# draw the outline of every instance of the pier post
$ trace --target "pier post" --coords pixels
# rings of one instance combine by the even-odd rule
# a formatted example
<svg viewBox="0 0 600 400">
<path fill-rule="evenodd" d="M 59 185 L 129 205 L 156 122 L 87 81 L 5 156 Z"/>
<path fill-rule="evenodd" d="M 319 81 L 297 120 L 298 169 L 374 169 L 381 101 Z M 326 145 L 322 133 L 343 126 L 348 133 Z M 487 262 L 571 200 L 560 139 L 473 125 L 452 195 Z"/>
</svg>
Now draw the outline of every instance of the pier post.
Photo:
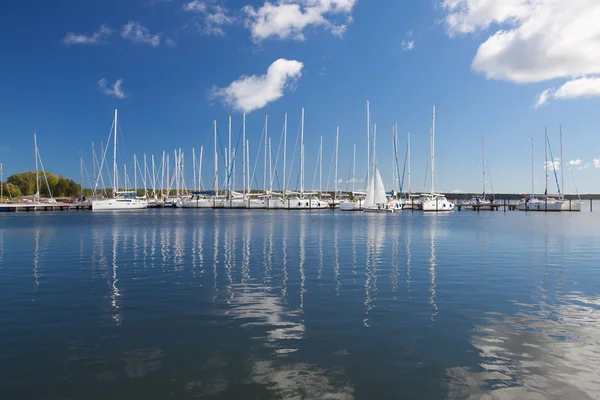
<svg viewBox="0 0 600 400">
<path fill-rule="evenodd" d="M 571 209 L 572 205 L 572 201 L 573 200 L 569 199 L 569 211 L 572 211 L 572 207 Z"/>
<path fill-rule="evenodd" d="M 438 212 L 438 199 L 436 196 L 436 212 Z"/>
<path fill-rule="evenodd" d="M 593 208 L 592 197 L 590 197 L 590 212 L 592 212 Z"/>
<path fill-rule="evenodd" d="M 415 212 L 414 211 L 414 198 L 411 198 L 411 211 Z"/>
</svg>

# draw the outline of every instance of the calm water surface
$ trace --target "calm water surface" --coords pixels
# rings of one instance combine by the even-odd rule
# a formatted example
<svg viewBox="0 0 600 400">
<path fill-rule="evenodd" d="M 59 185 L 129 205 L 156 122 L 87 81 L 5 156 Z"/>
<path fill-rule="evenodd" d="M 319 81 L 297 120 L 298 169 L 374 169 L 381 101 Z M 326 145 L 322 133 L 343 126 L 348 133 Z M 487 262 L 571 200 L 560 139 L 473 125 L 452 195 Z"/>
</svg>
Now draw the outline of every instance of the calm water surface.
<svg viewBox="0 0 600 400">
<path fill-rule="evenodd" d="M 433 399 L 458 398 L 600 399 L 600 207 L 596 213 L 548 214 L 509 212 L 426 214 L 407 211 L 391 215 L 365 215 L 357 213 L 211 210 L 153 210 L 125 213 L 72 213 L 0 214 L 0 399 L 153 399 L 201 397 L 219 399 Z"/>
</svg>

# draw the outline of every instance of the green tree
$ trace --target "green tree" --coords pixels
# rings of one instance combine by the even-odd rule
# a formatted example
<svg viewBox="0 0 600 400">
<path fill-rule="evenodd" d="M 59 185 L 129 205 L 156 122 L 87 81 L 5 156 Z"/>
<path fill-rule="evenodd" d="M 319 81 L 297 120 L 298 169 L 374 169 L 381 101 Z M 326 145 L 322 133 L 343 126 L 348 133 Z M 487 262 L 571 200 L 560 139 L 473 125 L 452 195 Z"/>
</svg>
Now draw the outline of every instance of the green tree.
<svg viewBox="0 0 600 400">
<path fill-rule="evenodd" d="M 12 197 L 14 198 L 22 196 L 22 194 L 19 188 L 15 185 L 9 182 L 5 182 L 7 183 L 3 183 L 3 195 L 6 197 Z"/>
</svg>

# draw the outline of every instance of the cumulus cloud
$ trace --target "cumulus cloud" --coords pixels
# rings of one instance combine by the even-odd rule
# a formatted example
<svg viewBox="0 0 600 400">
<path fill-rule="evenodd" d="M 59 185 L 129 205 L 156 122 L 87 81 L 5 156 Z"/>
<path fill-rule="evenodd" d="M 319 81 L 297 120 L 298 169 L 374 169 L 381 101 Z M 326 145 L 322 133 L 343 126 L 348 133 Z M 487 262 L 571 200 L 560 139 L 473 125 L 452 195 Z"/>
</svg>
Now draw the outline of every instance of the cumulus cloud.
<svg viewBox="0 0 600 400">
<path fill-rule="evenodd" d="M 123 79 L 119 79 L 109 86 L 108 82 L 104 77 L 97 82 L 97 86 L 100 91 L 105 94 L 119 99 L 123 99 L 127 97 L 127 96 L 122 87 Z"/>
<path fill-rule="evenodd" d="M 506 80 L 517 83 L 529 83 L 563 79 L 568 81 L 557 90 L 550 88 L 539 94 L 535 106 L 546 104 L 551 99 L 562 99 L 600 96 L 600 26 L 598 19 L 600 12 L 600 3 L 596 0 L 441 0 L 441 7 L 446 13 L 445 22 L 448 35 L 468 34 L 491 29 L 496 30 L 480 44 L 472 63 L 472 69 L 490 79 Z"/>
<path fill-rule="evenodd" d="M 206 35 L 225 36 L 224 26 L 232 24 L 235 20 L 231 15 L 228 9 L 212 0 L 194 0 L 187 3 L 183 7 L 185 11 L 198 14 L 201 18 L 196 23 L 201 33 Z"/>
<path fill-rule="evenodd" d="M 570 160 L 569 163 L 570 166 L 580 166 L 584 163 L 583 162 L 581 159 L 578 159 L 574 160 Z"/>
<path fill-rule="evenodd" d="M 161 40 L 161 34 L 151 34 L 147 28 L 143 26 L 137 21 L 129 21 L 123 28 L 121 35 L 123 38 L 135 43 L 149 44 L 153 47 L 159 47 Z"/>
<path fill-rule="evenodd" d="M 593 159 L 593 164 L 594 168 L 600 168 L 600 159 Z"/>
<path fill-rule="evenodd" d="M 545 169 L 550 171 L 555 170 L 560 170 L 561 166 L 560 161 L 559 159 L 555 159 L 554 161 L 549 161 L 545 162 L 544 167 Z"/>
<path fill-rule="evenodd" d="M 404 51 L 409 51 L 414 49 L 414 41 L 402 40 L 401 45 L 401 50 Z"/>
<path fill-rule="evenodd" d="M 269 38 L 284 39 L 292 39 L 301 41 L 305 39 L 304 31 L 310 27 L 321 26 L 340 37 L 345 33 L 347 26 L 352 20 L 351 12 L 358 0 L 278 0 L 274 2 L 267 1 L 257 9 L 247 4 L 242 10 L 246 17 L 244 23 L 251 33 L 253 39 L 256 43 Z"/>
<path fill-rule="evenodd" d="M 78 34 L 70 32 L 63 38 L 63 44 L 68 45 L 79 45 L 100 44 L 104 42 L 113 32 L 107 25 L 102 25 L 99 30 L 95 32 L 90 35 L 82 34 Z"/>
<path fill-rule="evenodd" d="M 552 99 L 556 100 L 563 99 L 585 98 L 600 97 L 600 77 L 590 78 L 584 77 L 569 81 L 557 89 L 553 88 L 547 89 L 540 93 L 537 97 L 535 105 L 536 108 L 547 104 Z"/>
<path fill-rule="evenodd" d="M 228 86 L 223 88 L 215 87 L 211 90 L 211 97 L 221 99 L 228 106 L 240 111 L 249 112 L 265 107 L 268 103 L 275 101 L 282 97 L 285 89 L 292 87 L 301 76 L 301 72 L 303 67 L 303 63 L 294 60 L 278 59 L 270 65 L 265 75 L 242 76 L 233 82 Z"/>
</svg>

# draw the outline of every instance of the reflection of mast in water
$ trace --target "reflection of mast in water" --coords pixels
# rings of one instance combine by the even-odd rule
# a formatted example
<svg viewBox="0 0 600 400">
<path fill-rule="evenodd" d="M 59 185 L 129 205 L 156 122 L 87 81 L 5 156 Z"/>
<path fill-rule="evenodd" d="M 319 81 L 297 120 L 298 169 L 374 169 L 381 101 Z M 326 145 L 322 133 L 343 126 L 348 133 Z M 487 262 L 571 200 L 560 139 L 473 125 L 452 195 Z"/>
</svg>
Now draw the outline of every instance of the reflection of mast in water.
<svg viewBox="0 0 600 400">
<path fill-rule="evenodd" d="M 324 263 L 323 254 L 323 225 L 320 225 L 319 234 L 318 246 L 319 250 L 319 261 L 317 277 L 318 280 L 321 280 L 322 276 Z"/>
<path fill-rule="evenodd" d="M 118 280 L 117 275 L 117 268 L 118 270 L 117 261 L 117 235 L 116 228 L 113 228 L 113 232 L 112 261 L 112 279 L 110 283 L 111 289 L 111 304 L 114 310 L 113 319 L 118 323 L 122 321 L 121 315 L 118 308 L 120 308 L 118 299 L 121 295 L 117 285 Z"/>
<path fill-rule="evenodd" d="M 369 221 L 367 233 L 367 238 L 365 282 L 365 317 L 363 322 L 365 327 L 369 327 L 369 311 L 373 308 L 372 303 L 374 299 L 372 296 L 377 290 L 377 259 L 380 247 L 383 231 L 384 230 L 378 229 L 377 220 L 373 219 Z"/>
<path fill-rule="evenodd" d="M 162 269 L 163 267 L 163 272 L 167 272 L 164 270 L 167 265 L 168 259 L 169 259 L 170 245 L 170 230 L 168 229 L 162 229 L 160 233 L 161 233 L 161 253 L 163 262 Z"/>
<path fill-rule="evenodd" d="M 356 243 L 356 234 L 352 234 L 352 267 L 353 279 L 353 283 L 356 284 L 356 279 L 357 273 L 356 268 L 357 264 Z M 353 233 L 357 231 L 353 229 Z"/>
<path fill-rule="evenodd" d="M 233 292 L 232 288 L 233 284 L 232 272 L 233 258 L 233 242 L 231 230 L 228 225 L 227 227 L 226 225 L 224 235 L 224 268 L 227 279 L 226 289 L 230 299 L 233 298 Z"/>
<path fill-rule="evenodd" d="M 340 277 L 340 271 L 339 254 L 338 237 L 339 233 L 338 229 L 334 229 L 334 258 L 335 262 L 334 269 L 334 279 L 336 283 L 336 295 L 338 295 L 339 296 L 341 284 L 339 277 Z"/>
<path fill-rule="evenodd" d="M 438 313 L 438 307 L 436 303 L 436 265 L 435 244 L 436 222 L 435 218 L 433 218 L 430 223 L 431 242 L 430 271 L 430 297 L 429 302 L 433 308 L 431 317 L 431 321 L 434 322 L 436 317 Z"/>
<path fill-rule="evenodd" d="M 399 267 L 399 237 L 396 225 L 394 226 L 392 234 L 392 266 L 390 272 L 390 276 L 392 293 L 394 293 L 394 300 L 398 300 L 396 295 L 398 287 Z"/>
<path fill-rule="evenodd" d="M 0 229 L 0 269 L 2 268 L 3 264 L 3 260 L 4 252 L 3 247 L 4 243 L 3 242 L 3 238 L 4 230 L 2 229 Z"/>
<path fill-rule="evenodd" d="M 39 285 L 38 275 L 39 269 L 40 247 L 40 231 L 39 227 L 35 227 L 34 240 L 35 245 L 33 257 L 33 276 L 35 285 L 34 289 L 34 293 L 36 292 Z"/>
<path fill-rule="evenodd" d="M 305 212 L 300 215 L 300 221 L 299 225 L 300 229 L 300 258 L 299 268 L 300 274 L 300 308 L 302 309 L 304 304 L 305 284 L 305 276 L 304 265 L 306 256 L 305 251 L 305 236 L 306 222 L 305 220 L 306 216 Z"/>
<path fill-rule="evenodd" d="M 245 292 L 247 289 L 247 284 L 250 279 L 250 274 L 249 270 L 250 262 L 250 248 L 251 228 L 249 218 L 246 218 L 244 225 L 243 243 L 242 260 L 242 267 L 241 265 L 242 273 L 242 284 Z"/>
<path fill-rule="evenodd" d="M 214 230 L 213 237 L 214 235 L 213 256 L 213 285 L 214 289 L 213 302 L 215 302 L 217 298 L 218 291 L 218 287 L 217 283 L 218 275 L 217 269 L 218 263 L 219 241 L 219 223 L 215 220 L 214 226 Z"/>
<path fill-rule="evenodd" d="M 406 252 L 407 256 L 406 267 L 406 286 L 408 294 L 410 299 L 411 287 L 411 271 L 412 255 L 411 251 L 412 229 L 412 221 L 407 224 L 408 234 L 407 233 L 406 247 Z"/>
<path fill-rule="evenodd" d="M 184 231 L 180 224 L 174 227 L 174 237 L 173 256 L 173 260 L 174 270 L 178 271 L 182 271 L 184 267 Z"/>
<path fill-rule="evenodd" d="M 287 293 L 287 283 L 288 279 L 287 262 L 287 246 L 288 228 L 287 219 L 284 219 L 284 222 L 282 238 L 282 258 L 283 256 L 282 265 L 283 282 L 282 285 L 282 299 L 285 306 L 288 302 Z"/>
<path fill-rule="evenodd" d="M 271 283 L 272 260 L 273 244 L 273 222 L 269 220 L 268 225 L 268 234 L 266 239 L 264 243 L 263 253 L 264 269 L 264 281 L 263 281 L 265 288 L 269 288 Z"/>
<path fill-rule="evenodd" d="M 157 229 L 152 229 L 151 232 L 152 232 L 151 245 L 152 243 L 150 255 L 152 261 L 152 265 L 154 268 L 155 264 L 155 259 L 156 239 L 156 233 Z"/>
</svg>

